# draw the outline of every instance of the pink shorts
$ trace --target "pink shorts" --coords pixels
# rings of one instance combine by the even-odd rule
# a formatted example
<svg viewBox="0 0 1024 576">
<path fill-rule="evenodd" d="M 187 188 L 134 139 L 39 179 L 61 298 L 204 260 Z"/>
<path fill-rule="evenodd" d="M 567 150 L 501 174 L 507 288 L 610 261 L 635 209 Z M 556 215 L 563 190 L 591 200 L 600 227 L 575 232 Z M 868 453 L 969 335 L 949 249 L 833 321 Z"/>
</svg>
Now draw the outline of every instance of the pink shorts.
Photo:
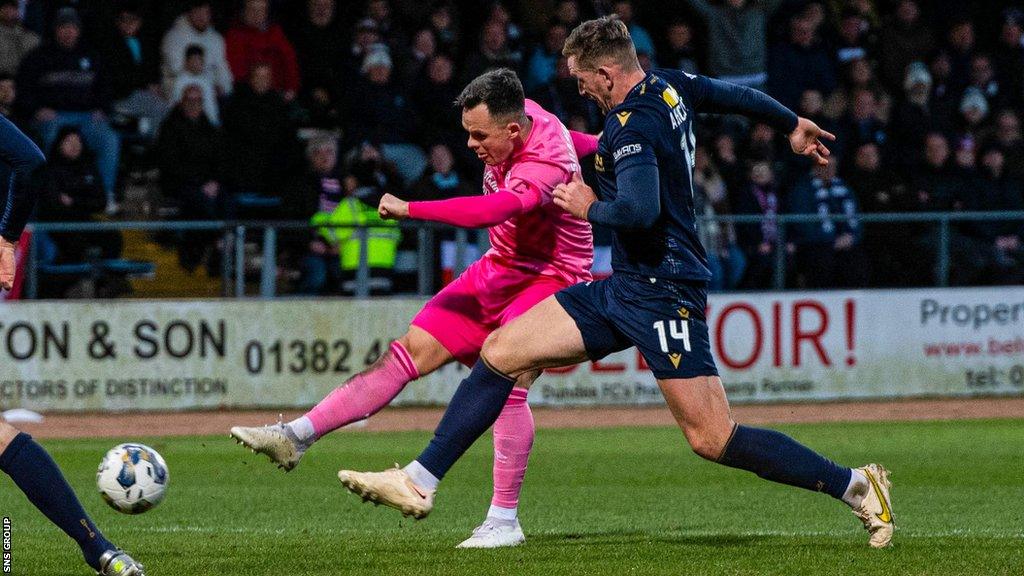
<svg viewBox="0 0 1024 576">
<path fill-rule="evenodd" d="M 488 335 L 499 327 L 506 324 L 556 292 L 575 283 L 561 278 L 516 270 L 485 256 L 466 269 L 461 275 L 432 298 L 410 323 L 433 335 L 460 363 L 470 367 L 476 363 L 483 344 Z"/>
</svg>

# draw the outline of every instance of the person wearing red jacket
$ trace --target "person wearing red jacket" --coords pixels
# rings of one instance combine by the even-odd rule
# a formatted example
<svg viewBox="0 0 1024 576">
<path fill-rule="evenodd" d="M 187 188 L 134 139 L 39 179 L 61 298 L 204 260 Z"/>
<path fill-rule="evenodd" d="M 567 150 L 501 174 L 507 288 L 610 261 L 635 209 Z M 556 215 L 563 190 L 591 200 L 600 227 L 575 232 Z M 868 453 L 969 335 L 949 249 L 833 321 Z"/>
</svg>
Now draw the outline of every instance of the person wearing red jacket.
<svg viewBox="0 0 1024 576">
<path fill-rule="evenodd" d="M 258 63 L 268 63 L 273 71 L 274 84 L 273 88 L 280 91 L 287 101 L 292 101 L 300 87 L 300 72 L 295 51 L 280 26 L 270 20 L 268 0 L 246 0 L 238 22 L 228 30 L 225 40 L 228 63 L 235 81 L 241 81 L 247 78 L 253 66 Z"/>
</svg>

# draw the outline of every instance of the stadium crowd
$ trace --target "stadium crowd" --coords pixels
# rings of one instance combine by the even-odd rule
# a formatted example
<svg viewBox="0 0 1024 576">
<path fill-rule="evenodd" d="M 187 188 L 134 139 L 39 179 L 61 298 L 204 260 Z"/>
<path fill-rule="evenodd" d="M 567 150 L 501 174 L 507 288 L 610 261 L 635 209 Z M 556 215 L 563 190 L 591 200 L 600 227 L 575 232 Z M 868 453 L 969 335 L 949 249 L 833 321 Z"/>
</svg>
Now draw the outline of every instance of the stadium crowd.
<svg viewBox="0 0 1024 576">
<path fill-rule="evenodd" d="M 1007 2 L 922 2 L 915 0 L 681 0 L 675 2 L 552 0 L 492 2 L 428 2 L 408 0 L 79 1 L 0 0 L 0 111 L 36 138 L 50 162 L 36 182 L 44 187 L 37 220 L 82 221 L 125 216 L 120 204 L 129 145 L 159 169 L 160 194 L 181 220 L 252 218 L 370 225 L 368 257 L 375 272 L 388 277 L 403 253 L 415 248 L 418 237 L 376 217 L 376 203 L 386 191 L 413 201 L 479 193 L 482 168 L 467 147 L 454 100 L 468 79 L 497 66 L 518 71 L 529 96 L 579 131 L 599 132 L 603 118 L 594 104 L 580 95 L 560 49 L 571 28 L 598 13 L 615 12 L 627 23 L 645 67 L 672 67 L 758 88 L 837 135 L 830 166 L 815 167 L 784 149 L 785 141 L 768 126 L 726 118 L 703 118 L 695 154 L 695 198 L 703 215 L 760 215 L 759 224 L 709 223 L 701 229 L 720 290 L 771 287 L 778 245 L 785 249 L 789 285 L 810 288 L 931 285 L 935 276 L 939 229 L 929 222 L 864 224 L 855 217 L 872 212 L 1008 211 L 1024 209 L 1024 141 L 1020 132 L 1024 97 L 1024 13 Z M 1024 277 L 1024 221 L 954 222 L 949 231 L 952 285 L 1019 283 Z M 336 294 L 355 273 L 360 241 L 345 229 L 324 227 L 281 237 L 281 264 L 295 269 L 295 291 Z M 52 234 L 58 261 L 80 259 L 89 249 L 114 258 L 122 251 L 119 234 Z M 215 233 L 188 233 L 177 241 L 181 266 L 217 270 L 221 246 Z M 597 273 L 606 272 L 608 234 L 597 229 Z M 779 226 L 780 214 L 819 215 L 816 222 Z M 436 266 L 451 266 L 441 235 Z"/>
</svg>

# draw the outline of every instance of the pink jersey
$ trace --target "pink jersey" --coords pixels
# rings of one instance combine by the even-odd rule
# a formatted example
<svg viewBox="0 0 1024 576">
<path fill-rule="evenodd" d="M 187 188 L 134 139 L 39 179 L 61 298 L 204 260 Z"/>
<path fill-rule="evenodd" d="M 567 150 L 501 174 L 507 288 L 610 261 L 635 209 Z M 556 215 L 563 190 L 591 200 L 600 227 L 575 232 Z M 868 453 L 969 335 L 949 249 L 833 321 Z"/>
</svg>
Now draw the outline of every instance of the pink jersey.
<svg viewBox="0 0 1024 576">
<path fill-rule="evenodd" d="M 593 241 L 590 223 L 574 217 L 556 206 L 552 200 L 552 192 L 557 185 L 570 182 L 573 174 L 580 171 L 579 162 L 569 132 L 556 117 L 528 98 L 524 107 L 533 124 L 526 142 L 507 162 L 496 166 L 486 166 L 483 181 L 483 194 L 492 194 L 503 188 L 518 194 L 530 188 L 537 188 L 541 194 L 540 206 L 490 228 L 489 235 L 492 248 L 486 254 L 511 267 L 545 275 L 556 275 L 574 282 L 589 279 L 593 255 Z"/>
</svg>

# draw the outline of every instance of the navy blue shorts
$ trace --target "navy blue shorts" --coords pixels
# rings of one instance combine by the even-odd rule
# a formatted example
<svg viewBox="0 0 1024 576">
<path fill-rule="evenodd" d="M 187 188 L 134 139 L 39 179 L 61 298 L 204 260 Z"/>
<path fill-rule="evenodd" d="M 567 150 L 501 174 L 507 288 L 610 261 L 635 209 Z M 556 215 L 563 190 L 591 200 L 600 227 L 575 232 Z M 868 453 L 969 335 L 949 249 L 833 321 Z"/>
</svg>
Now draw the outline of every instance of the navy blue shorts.
<svg viewBox="0 0 1024 576">
<path fill-rule="evenodd" d="M 599 360 L 612 353 L 637 346 L 657 379 L 688 378 L 718 374 L 710 349 L 709 334 L 705 316 L 707 283 L 670 281 L 617 274 L 601 280 L 578 284 L 562 290 L 556 294 L 557 300 L 574 320 L 582 335 L 588 357 L 593 360 Z"/>
</svg>

